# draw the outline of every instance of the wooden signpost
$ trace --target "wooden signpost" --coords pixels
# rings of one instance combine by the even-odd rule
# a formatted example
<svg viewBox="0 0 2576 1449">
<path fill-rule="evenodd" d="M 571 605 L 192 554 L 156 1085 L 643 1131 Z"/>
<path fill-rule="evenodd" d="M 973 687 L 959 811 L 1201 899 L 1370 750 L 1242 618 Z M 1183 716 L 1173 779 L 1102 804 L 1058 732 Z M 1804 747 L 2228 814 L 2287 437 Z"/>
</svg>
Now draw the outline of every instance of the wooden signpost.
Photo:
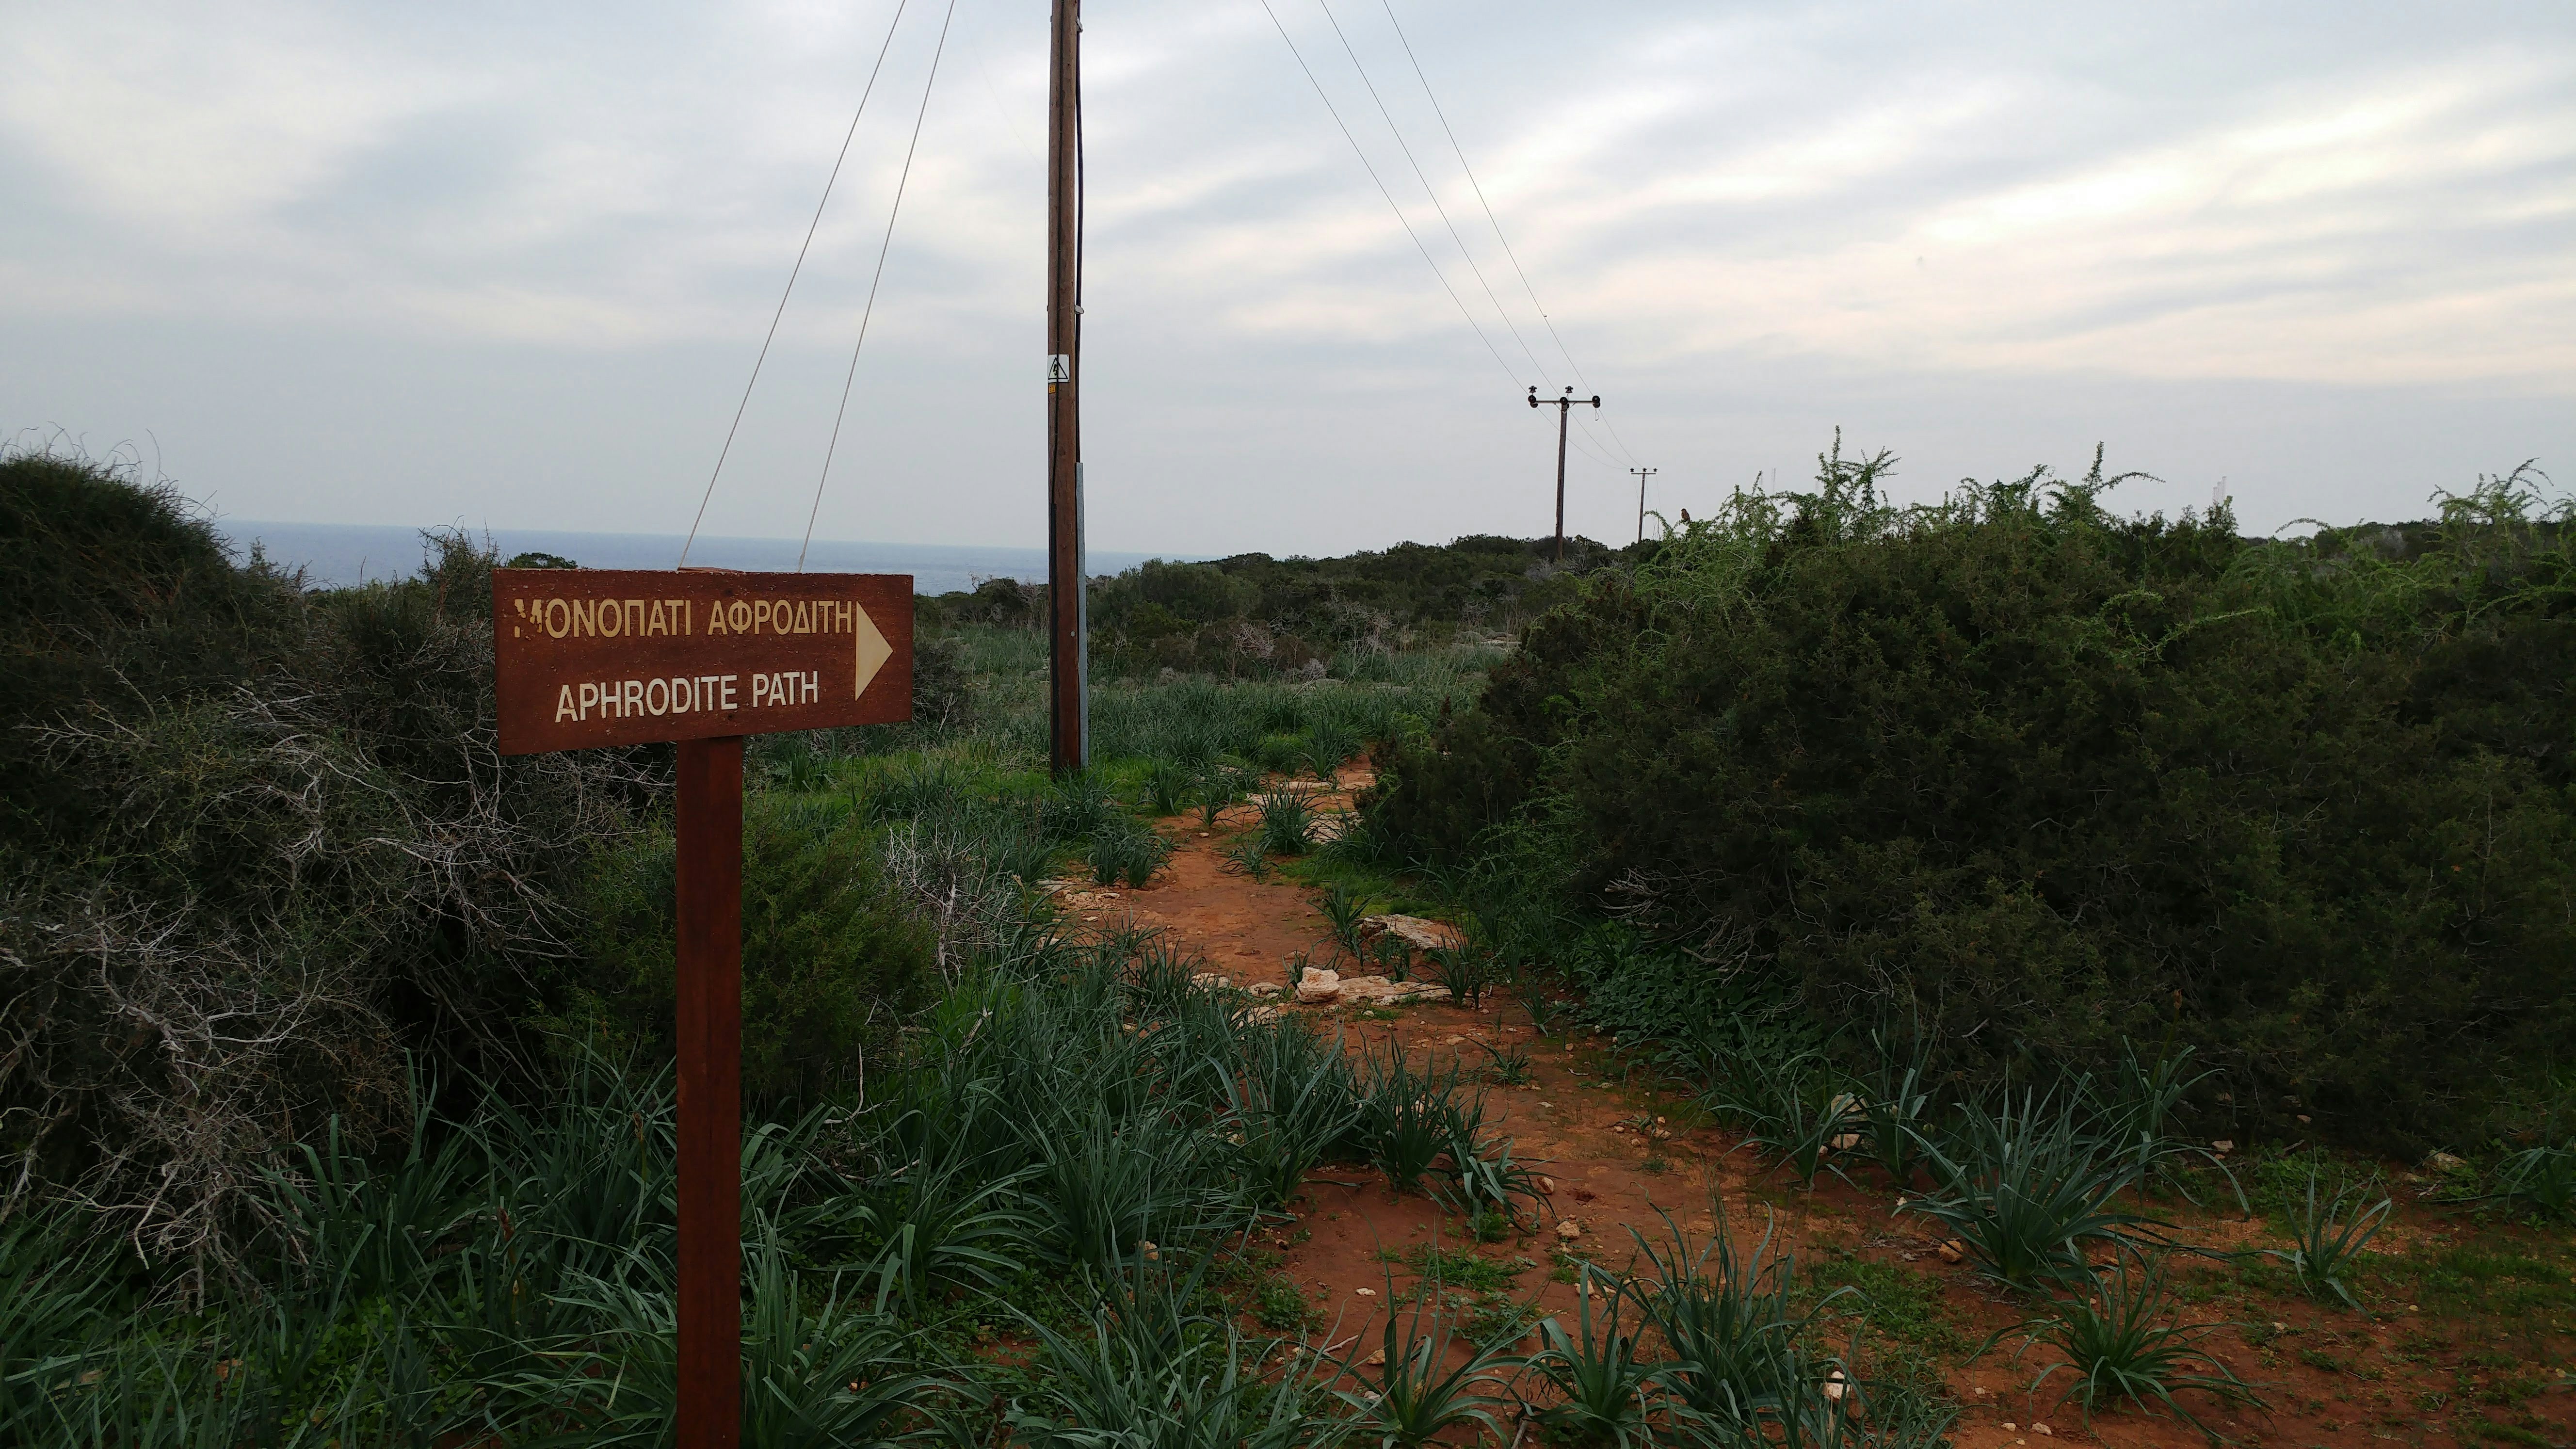
<svg viewBox="0 0 2576 1449">
<path fill-rule="evenodd" d="M 910 576 L 506 569 L 494 571 L 494 634 L 500 751 L 505 754 L 678 741 L 677 815 L 678 1299 L 678 1443 L 688 1449 L 734 1449 L 740 1434 L 740 1157 L 742 766 L 745 735 L 901 721 L 911 716 L 913 590 Z"/>
</svg>

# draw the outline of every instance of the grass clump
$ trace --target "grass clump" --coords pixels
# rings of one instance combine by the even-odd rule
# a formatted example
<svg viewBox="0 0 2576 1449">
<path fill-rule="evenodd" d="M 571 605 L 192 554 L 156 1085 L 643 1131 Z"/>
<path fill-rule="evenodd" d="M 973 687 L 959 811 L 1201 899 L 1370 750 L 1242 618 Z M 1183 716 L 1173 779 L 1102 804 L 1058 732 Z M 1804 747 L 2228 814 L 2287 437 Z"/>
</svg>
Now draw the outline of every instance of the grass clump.
<svg viewBox="0 0 2576 1449">
<path fill-rule="evenodd" d="M 1820 1052 L 1802 1052 L 1782 1056 L 1756 1055 L 1703 1099 L 1713 1113 L 1740 1123 L 1749 1131 L 1744 1144 L 1770 1151 L 1809 1188 L 1833 1151 L 1857 1145 L 1866 1121 L 1862 1100 L 1844 1087 L 1840 1076 L 1829 1068 Z"/>
<path fill-rule="evenodd" d="M 1609 1275 L 1587 1267 L 1573 1332 L 1552 1316 L 1538 1324 L 1541 1346 L 1529 1364 L 1552 1391 L 1555 1401 L 1538 1415 L 1545 1427 L 1579 1442 L 1607 1444 L 1617 1449 L 1654 1442 L 1646 1393 L 1658 1374 L 1657 1366 L 1641 1359 L 1636 1334 L 1622 1331 L 1621 1311 L 1626 1295 Z M 1599 1325 L 1595 1321 L 1596 1298 L 1604 1305 Z"/>
<path fill-rule="evenodd" d="M 2061 1301 L 2057 1315 L 2030 1326 L 2023 1350 L 2043 1342 L 2063 1356 L 2031 1380 L 2031 1392 L 2062 1371 L 2073 1380 L 2063 1397 L 2081 1404 L 2088 1429 L 2094 1409 L 2124 1402 L 2144 1412 L 2157 1404 L 2216 1444 L 2223 1438 L 2175 1396 L 2192 1391 L 2223 1405 L 2264 1406 L 2258 1394 L 2201 1345 L 2217 1326 L 2173 1323 L 2175 1306 L 2157 1264 L 2122 1251 L 2111 1268 L 2093 1280 L 2086 1295 Z"/>
<path fill-rule="evenodd" d="M 1311 801 L 1303 794 L 1282 788 L 1263 793 L 1255 800 L 1259 813 L 1255 834 L 1265 852 L 1275 856 L 1299 856 L 1312 848 L 1316 817 Z"/>
<path fill-rule="evenodd" d="M 2539 1143 L 2504 1156 L 2494 1169 L 2494 1198 L 2503 1204 L 2550 1220 L 2565 1221 L 2576 1216 L 2576 1140 Z"/>
<path fill-rule="evenodd" d="M 2304 1293 L 2317 1302 L 2335 1301 L 2357 1310 L 2360 1305 L 2345 1280 L 2368 1250 L 2368 1244 L 2393 1211 L 2393 1201 L 2384 1196 L 2372 1204 L 2364 1184 L 2342 1183 L 2321 1203 L 2319 1197 L 2319 1165 L 2312 1164 L 2303 1202 L 2292 1210 L 2291 1225 L 2295 1246 L 2287 1251 L 2271 1250 L 2288 1268 Z"/>
<path fill-rule="evenodd" d="M 1362 922 L 1367 913 L 1368 901 L 1365 894 L 1340 881 L 1327 882 L 1316 898 L 1317 909 L 1325 918 L 1340 951 L 1355 960 L 1363 958 Z"/>
<path fill-rule="evenodd" d="M 1499 1419 L 1507 1400 L 1489 1391 L 1505 1382 L 1519 1363 L 1505 1350 L 1463 1339 L 1457 1316 L 1426 1290 L 1412 1297 L 1408 1315 L 1400 1315 L 1391 1305 L 1381 1328 L 1377 1368 L 1356 1371 L 1362 1384 L 1374 1379 L 1373 1388 L 1337 1391 L 1355 1413 L 1357 1432 L 1396 1449 L 1418 1449 L 1450 1431 L 1472 1427 L 1500 1439 L 1507 1437 Z"/>
<path fill-rule="evenodd" d="M 1448 989 L 1455 1004 L 1474 1010 L 1482 1007 L 1486 993 L 1498 983 L 1502 974 L 1492 953 L 1470 945 L 1436 947 L 1427 952 L 1429 963 L 1429 979 Z"/>
<path fill-rule="evenodd" d="M 2094 1128 L 2074 1092 L 2042 1093 L 2027 1089 L 2004 1094 L 1995 1108 L 1973 1098 L 1961 1104 L 1950 1141 L 1932 1146 L 1926 1154 L 1937 1189 L 1906 1203 L 1904 1210 L 1931 1217 L 1958 1237 L 1983 1273 L 2018 1288 L 2090 1279 L 2087 1248 L 2138 1242 L 2140 1230 L 2162 1226 L 2158 1219 L 2119 1206 L 2119 1199 L 2136 1186 L 2144 1170 L 2136 1156 Z"/>
<path fill-rule="evenodd" d="M 1317 1164 L 1352 1147 L 1368 1108 L 1361 1087 L 1340 1044 L 1305 1031 L 1281 1031 L 1257 1037 L 1229 1081 L 1230 1104 L 1243 1172 L 1261 1204 L 1272 1208 L 1291 1198 Z"/>
<path fill-rule="evenodd" d="M 1517 1087 L 1531 1084 L 1535 1079 L 1535 1070 L 1530 1047 L 1509 1041 L 1500 1045 L 1477 1042 L 1488 1058 L 1485 1070 L 1486 1080 L 1498 1086 Z"/>
<path fill-rule="evenodd" d="M 1256 831 L 1229 843 L 1220 851 L 1220 857 L 1228 869 L 1257 880 L 1265 878 L 1270 864 L 1270 853 L 1263 838 Z"/>
<path fill-rule="evenodd" d="M 1176 849 L 1170 840 L 1151 829 L 1139 826 L 1125 828 L 1111 827 L 1098 830 L 1088 846 L 1088 862 L 1096 884 L 1107 885 L 1122 883 L 1137 889 L 1144 888 Z"/>
<path fill-rule="evenodd" d="M 1475 1142 L 1482 1113 L 1482 1101 L 1469 1092 L 1454 1064 L 1446 1069 L 1416 1064 L 1398 1040 L 1389 1039 L 1382 1050 L 1373 1045 L 1362 1059 L 1359 1077 L 1360 1113 L 1355 1127 L 1358 1148 L 1398 1191 L 1420 1191 L 1440 1158 L 1459 1142 Z"/>
</svg>

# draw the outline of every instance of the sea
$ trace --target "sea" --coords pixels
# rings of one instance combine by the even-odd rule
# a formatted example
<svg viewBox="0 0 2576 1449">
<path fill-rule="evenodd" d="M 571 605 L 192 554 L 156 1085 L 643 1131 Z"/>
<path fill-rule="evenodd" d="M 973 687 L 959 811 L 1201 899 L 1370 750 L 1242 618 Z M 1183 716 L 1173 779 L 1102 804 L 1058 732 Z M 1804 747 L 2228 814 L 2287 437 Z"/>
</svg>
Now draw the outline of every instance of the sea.
<svg viewBox="0 0 2576 1449">
<path fill-rule="evenodd" d="M 256 544 L 274 564 L 303 569 L 309 586 L 339 587 L 408 576 L 420 567 L 424 551 L 421 529 L 385 525 L 344 525 L 225 519 L 215 525 L 238 560 Z M 911 574 L 917 594 L 970 590 L 993 577 L 1043 583 L 1048 573 L 1043 549 L 815 540 L 805 558 L 806 571 Z M 593 568 L 669 569 L 675 566 L 684 540 L 678 535 L 536 530 L 500 528 L 480 531 L 503 558 L 541 551 Z M 793 539 L 699 536 L 690 550 L 690 563 L 755 571 L 795 570 L 800 543 Z M 1180 556 L 1093 550 L 1085 557 L 1086 571 L 1093 576 L 1116 573 L 1152 558 Z"/>
</svg>

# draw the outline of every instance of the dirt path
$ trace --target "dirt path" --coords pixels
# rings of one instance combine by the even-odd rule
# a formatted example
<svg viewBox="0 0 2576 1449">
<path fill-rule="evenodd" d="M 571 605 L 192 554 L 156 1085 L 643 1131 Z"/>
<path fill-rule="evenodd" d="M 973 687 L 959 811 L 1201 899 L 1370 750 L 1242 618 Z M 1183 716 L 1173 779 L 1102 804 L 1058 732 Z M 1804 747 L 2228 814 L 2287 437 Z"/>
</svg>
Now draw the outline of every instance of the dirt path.
<svg viewBox="0 0 2576 1449">
<path fill-rule="evenodd" d="M 2011 1356 L 2017 1337 L 1963 1369 L 1965 1350 L 2035 1311 L 1986 1287 L 1968 1267 L 1946 1264 L 1925 1220 L 1893 1212 L 1898 1197 L 1821 1177 L 1814 1192 L 1799 1188 L 1679 1098 L 1618 1079 L 1619 1064 L 1594 1037 L 1542 1037 L 1508 992 L 1495 991 L 1481 1011 L 1422 1001 L 1395 1008 L 1287 1006 L 1359 1050 L 1391 1039 L 1478 1073 L 1490 1059 L 1481 1046 L 1528 1051 L 1532 1070 L 1526 1085 L 1488 1087 L 1486 1120 L 1555 1183 L 1549 1221 L 1500 1243 L 1474 1243 L 1462 1220 L 1357 1168 L 1320 1171 L 1292 1209 L 1296 1218 L 1258 1246 L 1275 1253 L 1331 1353 L 1368 1357 L 1391 1305 L 1406 1322 L 1430 1250 L 1444 1253 L 1452 1302 L 1489 1328 L 1522 1303 L 1574 1325 L 1578 1259 L 1622 1269 L 1636 1260 L 1635 1232 L 1660 1243 L 1678 1226 L 1696 1249 L 1709 1238 L 1721 1202 L 1740 1250 L 1749 1253 L 1766 1235 L 1830 1281 L 1872 1281 L 1921 1306 L 1914 1344 L 1947 1365 L 1948 1388 L 1967 1407 L 1951 1438 L 1959 1449 L 2001 1449 L 2057 1439 L 2135 1449 L 2193 1449 L 2206 1441 L 2180 1421 L 2128 1411 L 2096 1413 L 2088 1430 L 2077 1405 L 2057 1403 L 2062 1374 L 2033 1401 L 2027 1387 L 2049 1355 Z M 2368 1359 L 2402 1372 L 2408 1327 L 2286 1300 L 2260 1309 L 2269 1321 L 2221 1328 L 2206 1345 L 2270 1400 L 2271 1412 L 2228 1410 L 2186 1398 L 2213 1428 L 2239 1442 L 2304 1449 L 2452 1440 L 2451 1429 L 2422 1411 L 2444 1392 L 2399 1382 Z M 1161 822 L 1177 850 L 1145 890 L 1068 888 L 1060 902 L 1084 922 L 1158 928 L 1241 987 L 1277 982 L 1288 1000 L 1294 959 L 1330 964 L 1335 945 L 1310 889 L 1274 874 L 1259 880 L 1224 866 L 1219 851 L 1252 820 L 1249 806 L 1236 806 L 1207 831 L 1191 816 Z M 2261 1231 L 2239 1216 L 2184 1213 L 2185 1238 L 2233 1248 Z M 2563 1445 L 2576 1438 L 2576 1396 L 2560 1391 L 2533 1402 L 2547 1432 L 2517 1442 Z M 1355 771 L 1316 803 L 1342 807 L 1369 779 Z M 2386 1243 L 2427 1231 L 2422 1224 L 2396 1224 Z"/>
</svg>

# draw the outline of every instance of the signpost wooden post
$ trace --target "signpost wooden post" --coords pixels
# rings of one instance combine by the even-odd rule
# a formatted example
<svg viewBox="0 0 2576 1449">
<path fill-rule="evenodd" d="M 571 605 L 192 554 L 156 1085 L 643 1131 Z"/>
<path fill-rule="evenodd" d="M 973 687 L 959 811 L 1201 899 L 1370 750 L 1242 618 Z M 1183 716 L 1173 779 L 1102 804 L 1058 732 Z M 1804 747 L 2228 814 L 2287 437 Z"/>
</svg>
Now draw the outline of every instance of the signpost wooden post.
<svg viewBox="0 0 2576 1449">
<path fill-rule="evenodd" d="M 686 1449 L 733 1449 L 740 1435 L 740 1241 L 741 876 L 743 737 L 753 734 L 899 721 L 911 717 L 912 579 L 898 575 L 502 569 L 494 571 L 494 636 L 500 751 L 506 754 L 677 741 L 678 1443 Z"/>
</svg>

